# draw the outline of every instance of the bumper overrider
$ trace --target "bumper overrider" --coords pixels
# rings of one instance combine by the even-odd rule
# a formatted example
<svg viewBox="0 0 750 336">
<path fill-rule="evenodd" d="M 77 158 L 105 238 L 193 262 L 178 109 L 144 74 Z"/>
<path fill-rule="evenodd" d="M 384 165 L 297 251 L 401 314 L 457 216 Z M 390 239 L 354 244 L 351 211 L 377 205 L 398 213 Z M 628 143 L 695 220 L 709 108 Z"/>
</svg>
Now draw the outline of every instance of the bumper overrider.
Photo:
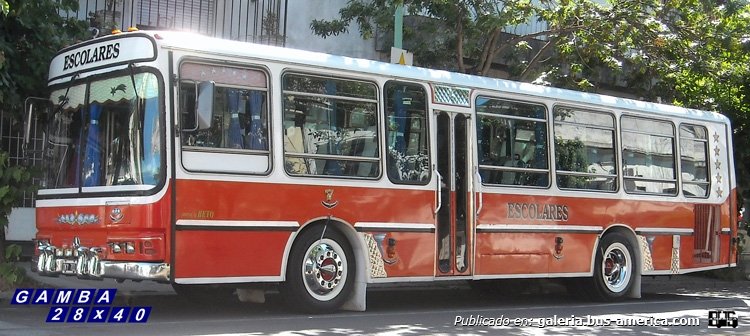
<svg viewBox="0 0 750 336">
<path fill-rule="evenodd" d="M 111 261 L 101 260 L 102 249 L 97 247 L 90 248 L 82 246 L 76 241 L 73 248 L 61 249 L 46 242 L 38 242 L 37 246 L 38 254 L 33 261 L 37 273 L 46 276 L 70 275 L 83 279 L 95 279 L 111 278 L 121 280 L 151 280 L 161 282 L 169 282 L 170 265 L 166 263 L 149 262 Z"/>
</svg>

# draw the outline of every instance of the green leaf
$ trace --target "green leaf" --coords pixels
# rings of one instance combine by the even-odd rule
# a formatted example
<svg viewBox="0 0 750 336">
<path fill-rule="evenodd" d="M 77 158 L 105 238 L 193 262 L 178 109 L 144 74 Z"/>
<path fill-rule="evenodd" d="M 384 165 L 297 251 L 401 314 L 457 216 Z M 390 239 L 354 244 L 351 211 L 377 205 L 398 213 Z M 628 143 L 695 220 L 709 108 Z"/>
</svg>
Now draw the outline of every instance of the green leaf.
<svg viewBox="0 0 750 336">
<path fill-rule="evenodd" d="M 5 185 L 5 186 L 0 187 L 0 199 L 4 199 L 9 192 L 10 191 L 10 187 L 9 185 Z"/>
<path fill-rule="evenodd" d="M 7 0 L 0 0 L 0 14 L 7 15 L 9 15 L 8 14 L 10 10 L 10 6 Z"/>
</svg>

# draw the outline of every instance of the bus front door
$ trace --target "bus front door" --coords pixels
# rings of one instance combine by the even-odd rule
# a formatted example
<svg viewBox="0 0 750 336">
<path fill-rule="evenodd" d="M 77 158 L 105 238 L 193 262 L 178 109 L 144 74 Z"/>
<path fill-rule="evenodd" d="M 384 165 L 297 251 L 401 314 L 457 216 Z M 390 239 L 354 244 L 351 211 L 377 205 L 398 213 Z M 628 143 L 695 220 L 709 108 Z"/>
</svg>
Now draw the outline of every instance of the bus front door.
<svg viewBox="0 0 750 336">
<path fill-rule="evenodd" d="M 437 239 L 437 276 L 452 276 L 471 275 L 472 248 L 473 232 L 472 200 L 470 160 L 471 156 L 470 146 L 470 115 L 462 113 L 434 110 L 436 121 L 435 137 L 437 144 L 437 161 L 435 167 L 438 176 L 436 215 Z"/>
</svg>

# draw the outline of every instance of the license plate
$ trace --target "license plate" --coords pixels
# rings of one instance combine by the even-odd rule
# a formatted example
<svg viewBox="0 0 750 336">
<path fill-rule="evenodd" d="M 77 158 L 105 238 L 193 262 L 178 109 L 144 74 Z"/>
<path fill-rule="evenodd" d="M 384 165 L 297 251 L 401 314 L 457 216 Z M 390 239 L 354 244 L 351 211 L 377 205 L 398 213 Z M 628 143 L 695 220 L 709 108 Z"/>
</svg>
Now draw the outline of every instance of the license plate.
<svg viewBox="0 0 750 336">
<path fill-rule="evenodd" d="M 65 274 L 76 274 L 76 262 L 71 260 L 66 260 L 63 262 L 62 269 L 62 273 Z"/>
</svg>

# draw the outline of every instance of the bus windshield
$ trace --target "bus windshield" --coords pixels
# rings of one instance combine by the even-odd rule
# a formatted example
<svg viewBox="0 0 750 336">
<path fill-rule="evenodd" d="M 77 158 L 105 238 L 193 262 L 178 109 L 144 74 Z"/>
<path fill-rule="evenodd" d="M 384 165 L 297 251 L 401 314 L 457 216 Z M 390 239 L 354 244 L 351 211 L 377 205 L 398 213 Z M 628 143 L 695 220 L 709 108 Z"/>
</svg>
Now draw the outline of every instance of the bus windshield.
<svg viewBox="0 0 750 336">
<path fill-rule="evenodd" d="M 154 187 L 164 178 L 163 137 L 161 123 L 160 85 L 157 77 L 154 73 L 142 72 L 106 78 L 100 78 L 71 86 L 59 87 L 52 91 L 50 98 L 53 103 L 53 113 L 49 121 L 46 151 L 46 189 L 99 187 L 108 186 L 131 186 L 122 189 L 145 190 Z"/>
</svg>

